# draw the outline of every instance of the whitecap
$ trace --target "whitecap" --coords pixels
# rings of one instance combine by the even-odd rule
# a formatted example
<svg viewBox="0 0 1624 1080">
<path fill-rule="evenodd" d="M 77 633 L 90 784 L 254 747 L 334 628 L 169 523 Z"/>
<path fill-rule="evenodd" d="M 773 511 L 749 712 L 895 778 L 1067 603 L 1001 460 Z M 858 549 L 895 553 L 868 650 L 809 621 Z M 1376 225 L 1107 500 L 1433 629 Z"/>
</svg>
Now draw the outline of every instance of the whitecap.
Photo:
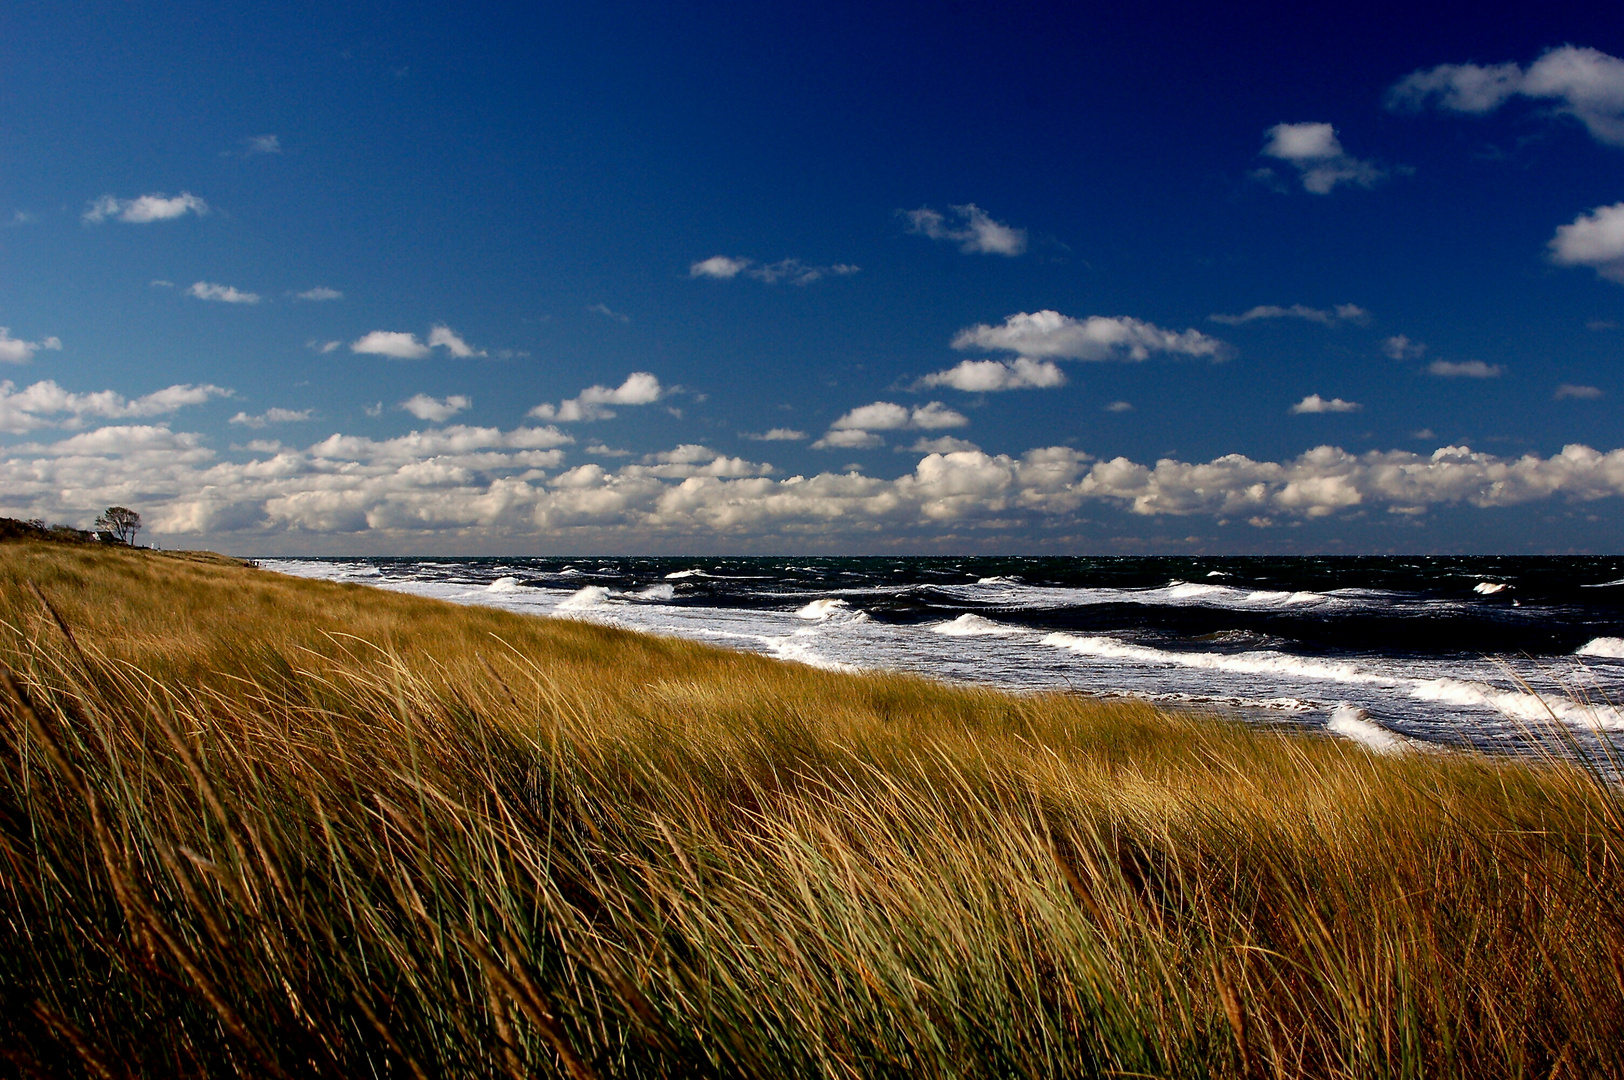
<svg viewBox="0 0 1624 1080">
<path fill-rule="evenodd" d="M 587 610 L 603 606 L 609 598 L 609 590 L 601 586 L 586 586 L 559 603 L 556 610 L 563 611 Z"/>
<path fill-rule="evenodd" d="M 700 569 L 686 569 L 669 573 L 665 575 L 666 580 L 676 580 L 692 578 L 701 578 L 712 576 Z"/>
<path fill-rule="evenodd" d="M 1391 755 L 1401 754 L 1410 748 L 1407 740 L 1370 720 L 1368 713 L 1354 706 L 1344 704 L 1336 708 L 1326 726 L 1327 730 L 1361 744 L 1378 754 Z"/>
<path fill-rule="evenodd" d="M 511 576 L 504 576 L 488 584 L 484 591 L 490 593 L 504 593 L 517 591 L 520 587 L 521 583 L 519 578 Z"/>
<path fill-rule="evenodd" d="M 1624 638 L 1604 636 L 1593 639 L 1575 651 L 1575 655 L 1619 659 L 1624 659 Z"/>
<path fill-rule="evenodd" d="M 657 601 L 668 601 L 673 599 L 675 594 L 675 588 L 668 584 L 656 584 L 645 587 L 636 594 L 641 599 Z"/>
<path fill-rule="evenodd" d="M 1493 595 L 1511 587 L 1508 584 L 1499 582 L 1481 581 L 1474 586 L 1473 591 L 1481 595 Z"/>
<path fill-rule="evenodd" d="M 989 636 L 1010 636 L 1029 633 L 1026 629 L 1005 625 L 972 613 L 965 613 L 950 621 L 933 625 L 928 629 L 937 634 L 954 637 Z"/>
<path fill-rule="evenodd" d="M 836 616 L 848 614 L 852 611 L 845 600 L 838 598 L 821 598 L 810 602 L 798 610 L 795 614 L 800 618 L 812 620 L 825 620 Z"/>
<path fill-rule="evenodd" d="M 1019 585 L 1024 583 L 1021 578 L 1013 576 L 999 576 L 982 577 L 978 579 L 977 584 L 982 585 Z"/>
</svg>

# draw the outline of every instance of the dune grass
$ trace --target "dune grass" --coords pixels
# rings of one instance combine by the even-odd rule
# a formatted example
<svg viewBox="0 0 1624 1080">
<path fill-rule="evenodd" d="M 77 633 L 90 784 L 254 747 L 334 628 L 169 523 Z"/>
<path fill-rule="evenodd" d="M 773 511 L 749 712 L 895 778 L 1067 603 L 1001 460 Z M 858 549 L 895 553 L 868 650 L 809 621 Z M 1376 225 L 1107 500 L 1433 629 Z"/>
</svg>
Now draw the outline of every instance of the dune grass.
<svg viewBox="0 0 1624 1080">
<path fill-rule="evenodd" d="M 18 541 L 0 548 L 0 1069 L 14 1075 L 169 1076 L 1576 1076 L 1624 1074 L 1624 814 L 1618 792 L 1572 770 L 1450 756 L 1379 759 L 1352 745 L 1064 695 L 1018 697 L 894 674 L 832 674 L 676 641 L 275 575 L 220 559 Z"/>
</svg>

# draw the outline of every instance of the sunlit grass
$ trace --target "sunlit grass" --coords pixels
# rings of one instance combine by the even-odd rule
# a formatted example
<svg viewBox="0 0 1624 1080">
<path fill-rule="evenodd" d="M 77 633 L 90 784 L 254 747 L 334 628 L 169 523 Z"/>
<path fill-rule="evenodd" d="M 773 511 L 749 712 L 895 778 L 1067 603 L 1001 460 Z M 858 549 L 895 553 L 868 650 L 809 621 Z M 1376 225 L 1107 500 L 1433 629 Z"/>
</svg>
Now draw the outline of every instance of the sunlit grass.
<svg viewBox="0 0 1624 1080">
<path fill-rule="evenodd" d="M 1350 745 L 1064 695 L 1018 697 L 893 674 L 843 675 L 578 622 L 535 619 L 157 553 L 12 542 L 0 546 L 0 928 L 0 1041 L 15 1071 L 101 1075 L 1046 1076 L 1525 1076 L 1617 1074 L 1624 1059 L 1624 933 L 1618 793 L 1562 766 L 1537 769 L 1455 755 L 1381 759 Z"/>
</svg>

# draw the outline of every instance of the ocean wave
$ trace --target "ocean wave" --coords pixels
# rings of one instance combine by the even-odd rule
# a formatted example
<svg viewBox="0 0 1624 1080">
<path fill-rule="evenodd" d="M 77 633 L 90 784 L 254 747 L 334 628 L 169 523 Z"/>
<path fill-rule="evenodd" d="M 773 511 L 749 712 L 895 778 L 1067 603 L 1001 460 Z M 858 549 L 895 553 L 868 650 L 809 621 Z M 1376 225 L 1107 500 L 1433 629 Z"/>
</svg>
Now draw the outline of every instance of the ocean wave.
<svg viewBox="0 0 1624 1080">
<path fill-rule="evenodd" d="M 1480 581 L 1473 587 L 1473 591 L 1481 595 L 1493 595 L 1511 588 L 1508 584 L 1500 582 Z"/>
<path fill-rule="evenodd" d="M 951 637 L 997 636 L 1011 636 L 1030 633 L 1027 629 L 1002 624 L 972 613 L 965 613 L 950 621 L 933 625 L 929 629 L 934 633 Z"/>
<path fill-rule="evenodd" d="M 1399 755 L 1410 749 L 1409 741 L 1372 721 L 1366 711 L 1355 706 L 1344 704 L 1335 709 L 1326 725 L 1327 730 L 1361 744 L 1376 753 L 1386 755 Z"/>
<path fill-rule="evenodd" d="M 668 573 L 664 576 L 666 580 L 678 580 L 694 578 L 707 578 L 713 576 L 703 570 L 699 569 L 685 569 Z"/>
<path fill-rule="evenodd" d="M 758 638 L 774 658 L 800 663 L 824 670 L 854 673 L 861 671 L 861 667 L 831 659 L 820 654 L 804 639 L 804 631 L 795 635 L 773 636 L 762 636 Z"/>
<path fill-rule="evenodd" d="M 587 586 L 580 589 L 558 604 L 556 611 L 574 611 L 589 610 L 604 606 L 610 595 L 609 590 L 602 586 Z"/>
<path fill-rule="evenodd" d="M 1175 652 L 1130 643 L 1103 636 L 1083 636 L 1057 632 L 1046 635 L 1041 643 L 1083 655 L 1160 666 L 1176 666 L 1239 674 L 1365 685 L 1394 689 L 1417 701 L 1491 710 L 1503 716 L 1536 726 L 1556 721 L 1582 728 L 1624 730 L 1624 714 L 1614 706 L 1576 701 L 1563 696 L 1524 690 L 1505 690 L 1474 680 L 1447 677 L 1421 678 L 1370 671 L 1352 662 L 1327 662 L 1267 650 L 1234 654 Z"/>
<path fill-rule="evenodd" d="M 650 601 L 669 601 L 675 598 L 675 588 L 669 584 L 653 584 L 640 590 L 634 595 L 640 599 Z"/>
<path fill-rule="evenodd" d="M 795 612 L 796 616 L 803 619 L 819 621 L 839 618 L 845 621 L 868 621 L 868 615 L 859 609 L 851 608 L 847 601 L 838 597 L 813 600 Z"/>
<path fill-rule="evenodd" d="M 516 591 L 522 586 L 519 578 L 511 576 L 505 576 L 497 579 L 486 586 L 484 591 L 488 593 L 503 593 Z"/>
<path fill-rule="evenodd" d="M 1604 636 L 1593 639 L 1575 651 L 1574 655 L 1618 659 L 1624 659 L 1624 638 Z"/>
</svg>

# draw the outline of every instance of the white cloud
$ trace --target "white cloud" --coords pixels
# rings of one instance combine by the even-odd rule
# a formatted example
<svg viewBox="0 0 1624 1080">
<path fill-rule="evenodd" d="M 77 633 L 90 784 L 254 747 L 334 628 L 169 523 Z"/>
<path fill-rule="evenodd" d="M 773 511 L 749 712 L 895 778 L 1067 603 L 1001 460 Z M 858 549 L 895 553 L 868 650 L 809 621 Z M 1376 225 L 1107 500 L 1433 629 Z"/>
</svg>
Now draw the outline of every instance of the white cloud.
<svg viewBox="0 0 1624 1080">
<path fill-rule="evenodd" d="M 653 373 L 633 372 L 619 387 L 613 388 L 597 385 L 586 388 L 576 398 L 563 401 L 556 405 L 543 403 L 530 410 L 529 415 L 540 419 L 564 422 L 594 421 L 614 418 L 616 413 L 607 406 L 616 405 L 629 406 L 645 405 L 658 401 L 666 393 Z"/>
<path fill-rule="evenodd" d="M 1123 359 L 1142 362 L 1155 352 L 1221 359 L 1225 353 L 1225 344 L 1192 328 L 1177 333 L 1131 317 L 1092 316 L 1078 320 L 1048 309 L 1033 313 L 1019 313 L 1007 317 L 1001 326 L 979 324 L 960 331 L 952 340 L 952 347 L 959 350 L 974 348 L 991 351 L 1010 351 L 1029 358 L 1074 359 L 1092 361 Z"/>
<path fill-rule="evenodd" d="M 416 548 L 441 533 L 454 547 L 546 537 L 558 544 L 687 542 L 719 537 L 858 542 L 915 531 L 995 537 L 1034 536 L 1034 530 L 1069 529 L 1108 506 L 1146 517 L 1205 515 L 1269 523 L 1363 512 L 1411 515 L 1439 506 L 1505 507 L 1558 499 L 1580 502 L 1624 496 L 1624 452 L 1569 445 L 1553 456 L 1500 457 L 1450 445 L 1429 454 L 1379 450 L 1357 455 L 1326 445 L 1282 461 L 1258 461 L 1234 453 L 1207 462 L 1100 460 L 1068 447 L 1037 448 L 1017 456 L 958 449 L 925 452 L 913 469 L 892 480 L 850 472 L 773 478 L 768 467 L 683 446 L 613 471 L 593 462 L 565 469 L 567 435 L 554 428 L 443 428 L 381 441 L 337 434 L 301 450 L 270 441 L 253 443 L 249 461 L 220 461 L 200 435 L 129 424 L 82 432 L 53 443 L 23 444 L 0 453 L 0 485 L 7 513 L 70 520 L 109 502 L 140 506 L 156 535 L 235 534 L 298 547 L 307 536 L 317 547 L 337 536 L 369 533 L 380 543 Z"/>
<path fill-rule="evenodd" d="M 210 384 L 177 384 L 138 398 L 128 399 L 110 390 L 83 394 L 66 391 L 55 382 L 46 380 L 18 390 L 11 381 L 0 382 L 0 431 L 17 434 L 52 427 L 75 429 L 88 417 L 113 419 L 154 417 L 190 405 L 200 404 L 216 397 L 230 397 L 233 391 Z"/>
<path fill-rule="evenodd" d="M 245 154 L 278 154 L 282 152 L 278 135 L 273 134 L 248 137 L 245 141 Z"/>
<path fill-rule="evenodd" d="M 1329 309 L 1317 309 L 1294 303 L 1290 308 L 1273 305 L 1258 305 L 1239 315 L 1214 314 L 1208 317 L 1212 321 L 1228 325 L 1239 325 L 1262 319 L 1270 320 L 1287 318 L 1304 320 L 1330 326 L 1345 322 L 1362 324 L 1369 321 L 1369 312 L 1354 304 L 1338 304 Z"/>
<path fill-rule="evenodd" d="M 1482 115 L 1493 111 L 1515 96 L 1556 103 L 1556 112 L 1579 120 L 1599 143 L 1624 147 L 1624 60 L 1590 48 L 1567 45 L 1547 51 L 1525 70 L 1513 62 L 1494 65 L 1448 64 L 1410 74 L 1390 89 L 1387 96 L 1388 107 L 1400 110 L 1420 110 L 1430 105 L 1445 111 Z"/>
<path fill-rule="evenodd" d="M 1267 140 L 1261 154 L 1286 162 L 1297 169 L 1304 189 L 1314 194 L 1329 194 L 1339 184 L 1347 183 L 1369 188 L 1388 174 L 1371 162 L 1354 158 L 1345 152 L 1331 123 L 1279 123 L 1265 132 Z"/>
<path fill-rule="evenodd" d="M 1603 278 L 1624 284 L 1624 202 L 1596 208 L 1587 214 L 1580 214 L 1572 223 L 1558 227 L 1549 245 L 1551 260 L 1561 266 L 1590 266 Z"/>
<path fill-rule="evenodd" d="M 1130 402 L 1119 400 L 1110 403 L 1104 407 L 1104 411 L 1115 413 L 1124 413 L 1134 411 L 1134 407 Z"/>
<path fill-rule="evenodd" d="M 741 437 L 756 441 L 800 441 L 807 438 L 807 433 L 792 428 L 774 428 L 760 434 L 740 432 Z"/>
<path fill-rule="evenodd" d="M 1558 386 L 1554 394 L 1555 400 L 1594 400 L 1602 398 L 1604 394 L 1602 390 L 1594 386 L 1564 383 Z"/>
<path fill-rule="evenodd" d="M 436 399 L 425 394 L 419 393 L 401 403 L 399 407 L 421 420 L 437 423 L 441 423 L 453 416 L 471 407 L 471 399 L 463 395 L 452 395 L 442 399 Z"/>
<path fill-rule="evenodd" d="M 240 425 L 255 429 L 260 429 L 272 424 L 300 422 L 310 420 L 313 409 L 294 410 L 277 407 L 271 407 L 264 414 L 252 415 L 240 411 L 228 420 L 230 424 Z"/>
<path fill-rule="evenodd" d="M 706 277 L 726 281 L 742 275 L 770 284 L 785 280 L 797 285 L 808 285 L 829 276 L 847 276 L 859 273 L 860 267 L 844 263 L 825 266 L 810 265 L 792 257 L 767 264 L 759 264 L 750 259 L 717 255 L 691 264 L 688 275 L 693 278 Z"/>
<path fill-rule="evenodd" d="M 1474 378 L 1478 379 L 1497 378 L 1503 374 L 1501 365 L 1490 365 L 1478 360 L 1459 362 L 1440 360 L 1432 361 L 1427 368 L 1428 373 L 1436 376 L 1448 378 Z"/>
<path fill-rule="evenodd" d="M 1326 399 L 1317 394 L 1310 394 L 1289 409 L 1292 414 L 1347 413 L 1362 410 L 1362 405 L 1338 398 Z"/>
<path fill-rule="evenodd" d="M 235 304 L 258 304 L 261 298 L 258 294 L 239 290 L 235 287 L 199 281 L 186 290 L 186 294 L 198 299 Z"/>
<path fill-rule="evenodd" d="M 295 294 L 297 299 L 309 301 L 333 301 L 342 299 L 344 295 L 341 291 L 324 286 L 317 286 Z"/>
<path fill-rule="evenodd" d="M 376 330 L 370 332 L 349 345 L 353 353 L 379 355 L 397 359 L 422 359 L 430 354 L 430 348 L 418 340 L 413 333 Z"/>
<path fill-rule="evenodd" d="M 884 445 L 884 440 L 872 433 L 882 431 L 909 430 L 934 430 L 967 426 L 969 422 L 966 417 L 936 401 L 912 408 L 894 403 L 880 401 L 854 409 L 839 417 L 824 436 L 812 444 L 815 449 L 870 448 Z"/>
<path fill-rule="evenodd" d="M 60 339 L 54 336 L 49 336 L 37 341 L 29 341 L 11 337 L 9 328 L 0 326 L 0 363 L 24 364 L 30 361 L 37 352 L 42 349 L 55 351 L 63 348 Z"/>
<path fill-rule="evenodd" d="M 427 345 L 431 347 L 445 347 L 453 357 L 464 358 L 487 355 L 484 350 L 477 350 L 472 347 L 450 328 L 444 324 L 437 324 L 431 328 Z"/>
<path fill-rule="evenodd" d="M 82 218 L 85 223 L 98 224 L 109 219 L 130 223 L 142 224 L 178 218 L 190 213 L 200 216 L 207 215 L 209 208 L 205 201 L 186 192 L 172 198 L 159 194 L 149 194 L 130 199 L 121 200 L 111 195 L 104 195 L 90 203 Z"/>
<path fill-rule="evenodd" d="M 313 339 L 306 342 L 306 347 L 321 354 L 328 354 L 336 350 L 342 346 L 342 342 L 337 340 L 321 341 Z"/>
<path fill-rule="evenodd" d="M 1382 344 L 1384 354 L 1390 358 L 1396 360 L 1419 359 L 1426 351 L 1427 347 L 1424 343 L 1413 341 L 1403 334 L 1386 338 Z"/>
<path fill-rule="evenodd" d="M 921 437 L 907 448 L 900 447 L 896 448 L 897 453 L 908 452 L 927 454 L 942 454 L 964 452 L 978 452 L 981 448 L 973 442 L 951 436 L 941 436 L 933 439 Z"/>
<path fill-rule="evenodd" d="M 420 359 L 428 357 L 434 347 L 443 347 L 455 358 L 481 357 L 487 355 L 484 350 L 476 350 L 446 325 L 438 324 L 431 328 L 426 345 L 411 333 L 379 330 L 370 332 L 350 345 L 351 351 L 360 354 L 380 355 L 396 359 Z"/>
<path fill-rule="evenodd" d="M 974 204 L 949 206 L 949 212 L 956 220 L 956 224 L 949 226 L 947 216 L 929 207 L 900 212 L 909 221 L 909 231 L 934 239 L 958 243 L 963 253 L 997 254 L 1012 257 L 1020 255 L 1027 249 L 1027 232 L 998 222 Z"/>
<path fill-rule="evenodd" d="M 690 277 L 707 277 L 725 280 L 732 279 L 751 265 L 751 260 L 733 258 L 721 255 L 717 255 L 706 259 L 694 262 L 690 267 Z"/>
<path fill-rule="evenodd" d="M 822 437 L 810 445 L 815 449 L 865 449 L 885 446 L 885 441 L 882 437 L 860 429 L 831 429 Z"/>
<path fill-rule="evenodd" d="M 919 380 L 919 385 L 925 387 L 945 386 L 968 392 L 988 392 L 1030 388 L 1050 388 L 1066 385 L 1066 374 L 1052 361 L 1031 359 L 1022 355 L 1011 361 L 986 360 L 982 361 L 966 360 L 949 369 L 929 374 Z"/>
</svg>

